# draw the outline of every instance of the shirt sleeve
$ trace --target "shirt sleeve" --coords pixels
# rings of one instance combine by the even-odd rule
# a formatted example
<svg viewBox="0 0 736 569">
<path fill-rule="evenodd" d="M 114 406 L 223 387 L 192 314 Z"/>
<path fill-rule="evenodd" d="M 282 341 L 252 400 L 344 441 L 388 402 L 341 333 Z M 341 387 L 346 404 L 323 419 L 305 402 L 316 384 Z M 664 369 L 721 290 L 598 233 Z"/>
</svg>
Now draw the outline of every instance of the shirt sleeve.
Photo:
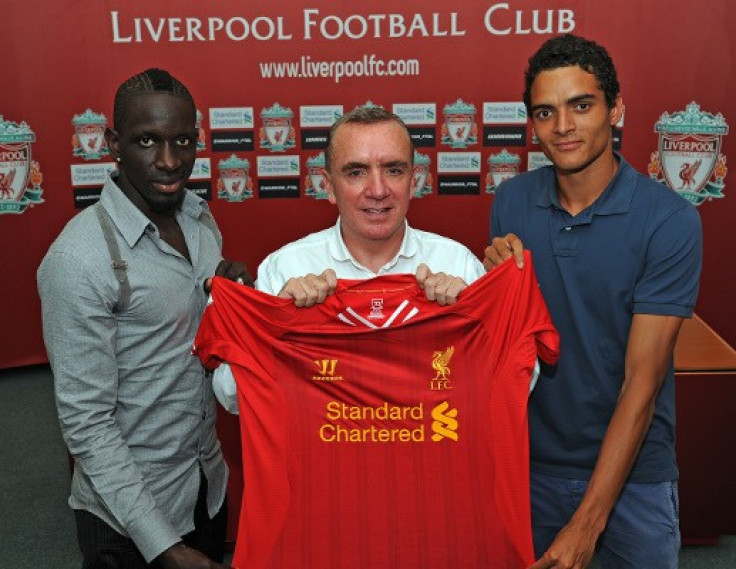
<svg viewBox="0 0 736 569">
<path fill-rule="evenodd" d="M 688 205 L 677 210 L 666 218 L 655 231 L 647 244 L 645 268 L 635 287 L 633 313 L 679 316 L 689 318 L 692 314 L 697 296 L 702 260 L 702 231 L 700 219 L 696 209 Z"/>
<path fill-rule="evenodd" d="M 493 202 L 491 206 L 490 225 L 490 238 L 491 240 L 496 237 L 502 236 L 501 231 L 499 209 L 500 211 L 499 196 L 499 190 L 497 190 L 494 196 Z"/>
<path fill-rule="evenodd" d="M 483 276 L 486 272 L 484 266 L 471 251 L 467 250 L 465 264 L 465 273 L 463 278 L 466 284 L 470 284 Z"/>
<path fill-rule="evenodd" d="M 137 466 L 115 418 L 118 392 L 118 369 L 114 350 L 117 325 L 112 309 L 118 289 L 107 287 L 85 267 L 82 259 L 60 252 L 53 252 L 46 257 L 38 271 L 38 286 L 41 299 L 44 338 L 53 374 L 56 400 L 62 435 L 81 475 L 88 479 L 102 504 L 122 526 L 149 562 L 181 538 L 159 510 Z"/>
<path fill-rule="evenodd" d="M 236 383 L 230 366 L 227 362 L 223 362 L 214 370 L 213 377 L 213 390 L 217 399 L 224 409 L 230 413 L 235 415 L 239 414 Z"/>
<path fill-rule="evenodd" d="M 273 295 L 277 295 L 286 282 L 279 282 L 284 280 L 280 279 L 275 270 L 274 265 L 273 255 L 269 255 L 259 266 L 257 272 L 257 277 L 255 283 L 255 288 L 263 292 Z M 296 277 L 304 275 L 292 275 Z"/>
</svg>

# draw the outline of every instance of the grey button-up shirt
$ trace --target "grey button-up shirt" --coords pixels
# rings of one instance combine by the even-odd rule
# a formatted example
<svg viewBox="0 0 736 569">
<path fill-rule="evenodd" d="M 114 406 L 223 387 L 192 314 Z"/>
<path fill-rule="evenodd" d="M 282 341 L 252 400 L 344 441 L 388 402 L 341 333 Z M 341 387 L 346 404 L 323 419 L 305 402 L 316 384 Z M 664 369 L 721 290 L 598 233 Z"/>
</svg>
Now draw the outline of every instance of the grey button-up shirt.
<svg viewBox="0 0 736 569">
<path fill-rule="evenodd" d="M 128 309 L 117 315 L 111 310 L 119 298 L 119 286 L 112 269 L 110 256 L 95 212 L 90 207 L 73 218 L 53 244 L 40 266 L 37 277 L 42 304 L 44 338 L 54 377 L 57 406 L 63 437 L 76 462 L 69 503 L 72 508 L 87 510 L 133 540 L 146 559 L 150 561 L 194 528 L 193 516 L 200 479 L 199 464 L 208 479 L 207 507 L 211 516 L 221 507 L 226 492 L 227 470 L 215 432 L 215 402 L 211 385 L 190 349 L 206 302 L 202 281 L 213 275 L 221 256 L 221 238 L 199 220 L 208 206 L 189 191 L 177 216 L 189 250 L 191 263 L 162 239 L 156 227 L 108 177 L 100 201 L 113 220 L 122 258 L 127 262 L 131 293 Z"/>
</svg>

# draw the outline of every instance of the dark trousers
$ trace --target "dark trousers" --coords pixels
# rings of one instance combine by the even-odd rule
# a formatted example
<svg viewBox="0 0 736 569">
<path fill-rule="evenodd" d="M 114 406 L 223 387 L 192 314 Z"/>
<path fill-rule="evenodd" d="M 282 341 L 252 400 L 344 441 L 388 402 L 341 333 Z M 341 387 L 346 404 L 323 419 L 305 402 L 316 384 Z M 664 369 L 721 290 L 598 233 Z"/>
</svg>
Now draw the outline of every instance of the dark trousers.
<svg viewBox="0 0 736 569">
<path fill-rule="evenodd" d="M 78 543 L 83 556 L 82 569 L 140 569 L 156 568 L 160 565 L 155 560 L 148 565 L 132 540 L 121 535 L 98 517 L 84 510 L 75 510 L 75 516 Z M 207 487 L 206 478 L 202 475 L 194 516 L 195 529 L 181 538 L 183 543 L 203 553 L 213 560 L 222 563 L 224 555 L 224 544 L 227 526 L 227 500 L 223 501 L 223 506 L 213 519 L 209 518 L 206 505 Z"/>
</svg>

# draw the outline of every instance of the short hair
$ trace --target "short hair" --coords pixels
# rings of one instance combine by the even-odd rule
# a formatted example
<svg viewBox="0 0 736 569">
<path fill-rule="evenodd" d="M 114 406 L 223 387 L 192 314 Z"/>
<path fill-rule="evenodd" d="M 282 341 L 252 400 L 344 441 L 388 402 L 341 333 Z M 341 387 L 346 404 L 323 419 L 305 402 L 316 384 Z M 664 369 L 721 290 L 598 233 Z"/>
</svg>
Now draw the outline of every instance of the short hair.
<svg viewBox="0 0 736 569">
<path fill-rule="evenodd" d="M 394 122 L 398 124 L 405 133 L 410 146 L 411 160 L 413 166 L 414 154 L 414 145 L 407 127 L 400 117 L 393 113 L 379 106 L 367 105 L 357 107 L 351 111 L 341 116 L 338 120 L 334 122 L 329 131 L 327 139 L 327 145 L 325 151 L 325 161 L 326 169 L 330 171 L 333 152 L 333 140 L 338 129 L 345 124 L 374 124 L 386 122 Z"/>
<path fill-rule="evenodd" d="M 184 85 L 167 71 L 156 68 L 151 68 L 131 77 L 121 84 L 117 90 L 114 101 L 114 110 L 113 114 L 114 126 L 116 130 L 121 126 L 126 114 L 130 98 L 136 95 L 162 92 L 180 97 L 192 103 L 192 107 L 196 109 L 192 95 Z"/>
<path fill-rule="evenodd" d="M 597 81 L 599 88 L 603 91 L 608 108 L 613 108 L 617 97 L 620 93 L 620 88 L 615 67 L 611 58 L 605 48 L 590 40 L 571 34 L 567 34 L 547 40 L 530 59 L 525 74 L 524 103 L 529 113 L 531 109 L 531 89 L 534 81 L 540 72 L 564 67 L 577 66 L 594 75 Z"/>
</svg>

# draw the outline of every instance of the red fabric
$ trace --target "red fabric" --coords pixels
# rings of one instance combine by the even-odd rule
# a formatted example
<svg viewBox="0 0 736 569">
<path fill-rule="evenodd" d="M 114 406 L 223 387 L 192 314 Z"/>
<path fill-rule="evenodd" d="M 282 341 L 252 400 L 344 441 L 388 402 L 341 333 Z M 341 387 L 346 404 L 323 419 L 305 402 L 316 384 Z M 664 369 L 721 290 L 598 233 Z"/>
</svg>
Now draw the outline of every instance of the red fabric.
<svg viewBox="0 0 736 569">
<path fill-rule="evenodd" d="M 296 309 L 292 303 L 217 278 L 195 345 L 195 352 L 209 368 L 222 360 L 230 362 L 238 385 L 243 452 L 244 494 L 233 566 L 243 568 L 399 567 L 403 568 L 524 567 L 533 562 L 530 520 L 526 410 L 529 380 L 537 354 L 552 364 L 557 358 L 558 341 L 528 260 L 523 271 L 508 262 L 467 288 L 454 306 L 442 307 L 426 300 L 412 275 L 387 276 L 365 281 L 340 281 L 337 293 L 311 309 Z M 340 427 L 345 437 L 360 441 L 332 441 Z M 401 321 L 416 308 L 415 314 L 406 322 Z M 446 366 L 432 366 L 444 357 Z M 385 326 L 403 302 L 394 320 Z"/>
</svg>

